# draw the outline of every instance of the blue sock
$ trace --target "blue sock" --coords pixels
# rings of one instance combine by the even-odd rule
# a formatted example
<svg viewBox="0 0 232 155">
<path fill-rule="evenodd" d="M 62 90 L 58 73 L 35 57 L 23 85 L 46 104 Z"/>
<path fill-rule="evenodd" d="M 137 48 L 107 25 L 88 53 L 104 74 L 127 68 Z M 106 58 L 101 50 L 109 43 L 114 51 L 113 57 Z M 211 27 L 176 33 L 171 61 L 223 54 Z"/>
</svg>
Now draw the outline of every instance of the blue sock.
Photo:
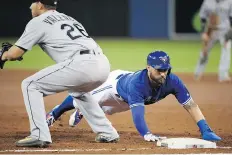
<svg viewBox="0 0 232 155">
<path fill-rule="evenodd" d="M 69 95 L 58 107 L 59 108 L 54 109 L 53 114 L 55 120 L 57 120 L 61 115 L 67 111 L 74 109 L 76 108 L 73 106 L 73 100 L 72 96 Z"/>
<path fill-rule="evenodd" d="M 197 124 L 201 132 L 202 135 L 205 131 L 210 131 L 211 132 L 212 131 L 208 125 L 206 121 L 206 120 L 203 119 L 199 121 L 198 120 Z"/>
</svg>

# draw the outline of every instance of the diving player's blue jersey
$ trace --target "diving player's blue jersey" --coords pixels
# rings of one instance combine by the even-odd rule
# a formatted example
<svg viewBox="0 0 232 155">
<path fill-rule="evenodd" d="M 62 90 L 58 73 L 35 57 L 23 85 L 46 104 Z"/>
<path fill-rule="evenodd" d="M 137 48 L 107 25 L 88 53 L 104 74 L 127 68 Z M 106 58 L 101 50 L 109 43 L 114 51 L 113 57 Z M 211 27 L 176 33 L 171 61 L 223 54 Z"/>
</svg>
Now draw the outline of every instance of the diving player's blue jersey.
<svg viewBox="0 0 232 155">
<path fill-rule="evenodd" d="M 147 69 L 143 69 L 145 70 L 138 71 L 134 73 L 130 73 L 120 76 L 120 77 L 117 84 L 117 91 L 124 101 L 128 103 L 132 111 L 134 122 L 136 127 L 140 133 L 143 137 L 149 131 L 144 120 L 144 105 L 152 104 L 166 97 L 167 95 L 172 94 L 174 95 L 180 104 L 185 105 L 191 98 L 189 92 L 179 77 L 174 74 L 170 73 L 171 74 L 167 75 L 165 83 L 158 88 L 152 88 L 148 77 Z"/>
</svg>

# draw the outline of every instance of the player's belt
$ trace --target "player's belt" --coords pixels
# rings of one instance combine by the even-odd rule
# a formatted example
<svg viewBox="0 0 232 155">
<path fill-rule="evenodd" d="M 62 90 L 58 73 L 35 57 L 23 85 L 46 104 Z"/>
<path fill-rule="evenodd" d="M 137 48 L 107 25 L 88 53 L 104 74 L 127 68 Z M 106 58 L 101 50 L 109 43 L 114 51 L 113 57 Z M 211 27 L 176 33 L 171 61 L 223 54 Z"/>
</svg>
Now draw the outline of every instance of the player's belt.
<svg viewBox="0 0 232 155">
<path fill-rule="evenodd" d="M 91 50 L 82 50 L 84 51 L 80 51 L 80 55 L 87 54 L 92 54 L 96 55 L 94 51 L 93 50 L 89 51 Z"/>
</svg>

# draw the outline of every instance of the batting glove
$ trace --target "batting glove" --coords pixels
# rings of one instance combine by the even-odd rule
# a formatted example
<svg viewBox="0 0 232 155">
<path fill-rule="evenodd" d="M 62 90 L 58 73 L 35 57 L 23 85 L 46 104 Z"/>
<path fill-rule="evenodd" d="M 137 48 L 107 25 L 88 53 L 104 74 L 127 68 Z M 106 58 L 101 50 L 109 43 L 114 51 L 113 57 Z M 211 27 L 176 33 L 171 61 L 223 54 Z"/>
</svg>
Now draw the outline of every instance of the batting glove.
<svg viewBox="0 0 232 155">
<path fill-rule="evenodd" d="M 199 127 L 202 137 L 204 140 L 215 141 L 219 141 L 222 139 L 214 133 L 209 126 L 206 121 L 207 120 L 201 119 L 203 120 L 200 120 L 197 124 Z"/>
<path fill-rule="evenodd" d="M 155 135 L 152 134 L 152 133 L 148 133 L 144 135 L 144 140 L 146 141 L 153 142 L 162 140 L 168 138 L 166 137 L 162 137 Z"/>
<path fill-rule="evenodd" d="M 207 131 L 202 134 L 202 138 L 205 140 L 214 141 L 219 141 L 222 139 L 220 137 L 216 135 L 213 131 Z"/>
</svg>

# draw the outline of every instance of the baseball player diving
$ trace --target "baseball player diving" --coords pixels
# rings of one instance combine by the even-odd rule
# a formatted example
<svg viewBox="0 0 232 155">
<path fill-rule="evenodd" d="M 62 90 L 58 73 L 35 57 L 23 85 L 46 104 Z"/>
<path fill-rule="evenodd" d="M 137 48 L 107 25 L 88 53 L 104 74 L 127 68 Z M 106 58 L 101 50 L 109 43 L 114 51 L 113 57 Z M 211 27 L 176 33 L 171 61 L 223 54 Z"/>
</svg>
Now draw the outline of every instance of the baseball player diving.
<svg viewBox="0 0 232 155">
<path fill-rule="evenodd" d="M 97 102 L 95 102 L 93 96 L 89 92 L 96 88 L 105 82 L 110 72 L 110 65 L 108 60 L 97 43 L 89 36 L 82 24 L 77 21 L 73 18 L 57 11 L 56 12 L 57 0 L 33 0 L 30 7 L 33 18 L 27 24 L 24 32 L 14 45 L 4 43 L 0 52 L 0 68 L 4 67 L 5 62 L 15 60 L 22 60 L 22 56 L 31 50 L 34 45 L 39 45 L 44 52 L 57 63 L 46 68 L 23 80 L 21 86 L 25 105 L 29 119 L 30 127 L 30 136 L 16 142 L 16 146 L 25 147 L 47 147 L 52 141 L 49 129 L 46 120 L 44 102 L 43 97 L 68 90 L 70 96 L 75 100 L 78 105 L 78 107 L 87 120 L 89 125 L 96 134 L 95 142 L 115 142 L 119 140 L 119 136 L 117 132 L 105 115 Z"/>
<path fill-rule="evenodd" d="M 171 72 L 170 59 L 166 52 L 160 51 L 156 51 L 150 53 L 147 57 L 147 65 L 146 69 L 140 70 L 136 72 L 132 72 L 120 70 L 115 70 L 111 72 L 106 82 L 99 87 L 90 92 L 93 97 L 95 102 L 97 102 L 105 113 L 110 115 L 124 111 L 131 110 L 134 124 L 137 130 L 144 139 L 146 141 L 156 141 L 165 137 L 160 137 L 152 133 L 149 129 L 147 125 L 144 117 L 145 111 L 145 106 L 148 105 L 153 104 L 163 99 L 170 94 L 174 95 L 178 101 L 188 112 L 192 117 L 196 123 L 200 130 L 202 138 L 206 140 L 215 141 L 221 140 L 221 138 L 215 134 L 209 126 L 204 117 L 199 107 L 193 100 L 188 90 L 179 77 Z M 78 109 L 79 108 L 76 101 L 74 101 L 72 97 L 68 96 L 63 102 L 63 103 L 55 107 L 51 112 L 47 113 L 47 121 L 49 127 L 65 112 L 74 108 Z M 77 109 L 71 116 L 69 122 L 70 126 L 74 126 L 79 123 L 82 118 L 82 114 Z M 86 118 L 87 120 L 90 118 Z"/>
<path fill-rule="evenodd" d="M 220 62 L 218 70 L 218 78 L 219 82 L 226 82 L 231 81 L 231 79 L 229 75 L 230 64 L 231 60 L 231 44 L 232 32 L 231 28 L 232 24 L 232 1 L 230 0 L 204 0 L 201 6 L 200 11 L 200 16 L 202 28 L 202 34 L 201 36 L 203 43 L 202 51 L 200 53 L 200 57 L 195 70 L 195 78 L 198 80 L 202 77 L 203 73 L 208 62 L 209 55 L 211 50 L 218 40 L 221 46 L 221 55 Z"/>
</svg>

